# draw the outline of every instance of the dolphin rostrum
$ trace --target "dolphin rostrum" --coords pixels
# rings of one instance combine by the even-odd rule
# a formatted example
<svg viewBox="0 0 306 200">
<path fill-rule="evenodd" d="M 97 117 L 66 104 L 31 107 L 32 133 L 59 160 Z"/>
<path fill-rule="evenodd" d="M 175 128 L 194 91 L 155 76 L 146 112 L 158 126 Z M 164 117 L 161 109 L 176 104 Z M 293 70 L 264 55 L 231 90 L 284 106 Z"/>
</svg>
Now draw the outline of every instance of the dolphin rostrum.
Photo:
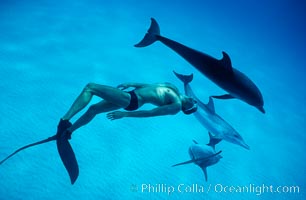
<svg viewBox="0 0 306 200">
<path fill-rule="evenodd" d="M 221 139 L 241 146 L 247 149 L 251 149 L 250 148 L 245 142 L 241 136 L 234 128 L 218 115 L 217 115 L 215 111 L 213 99 L 210 96 L 208 104 L 205 104 L 200 100 L 196 97 L 189 84 L 193 79 L 193 74 L 189 75 L 184 75 L 174 72 L 177 77 L 184 83 L 184 86 L 185 94 L 193 98 L 197 101 L 198 106 L 198 110 L 194 114 L 195 116 L 202 125 L 207 129 L 210 134 L 214 134 L 213 138 L 217 139 Z"/>
<path fill-rule="evenodd" d="M 220 87 L 229 93 L 224 95 L 218 96 L 213 96 L 214 98 L 223 99 L 227 99 L 236 98 L 241 100 L 257 108 L 263 113 L 266 113 L 263 107 L 264 103 L 262 95 L 260 91 L 257 87 L 246 75 L 234 68 L 232 66 L 230 58 L 228 54 L 222 51 L 223 57 L 221 60 L 216 59 L 206 54 L 188 47 L 177 42 L 167 38 L 160 35 L 160 29 L 158 24 L 155 19 L 151 18 L 151 25 L 142 41 L 135 45 L 135 47 L 145 47 L 155 42 L 155 41 L 159 41 L 170 48 L 181 56 L 192 65 L 208 78 Z"/>
<path fill-rule="evenodd" d="M 178 166 L 181 165 L 193 163 L 199 166 L 202 170 L 204 174 L 206 182 L 208 178 L 207 173 L 207 167 L 215 164 L 223 157 L 219 154 L 223 151 L 216 152 L 214 146 L 215 145 L 201 145 L 194 141 L 195 144 L 191 145 L 189 148 L 189 153 L 191 160 L 173 165 L 172 167 Z M 211 140 L 210 138 L 210 143 L 212 143 L 212 138 L 210 134 Z"/>
</svg>

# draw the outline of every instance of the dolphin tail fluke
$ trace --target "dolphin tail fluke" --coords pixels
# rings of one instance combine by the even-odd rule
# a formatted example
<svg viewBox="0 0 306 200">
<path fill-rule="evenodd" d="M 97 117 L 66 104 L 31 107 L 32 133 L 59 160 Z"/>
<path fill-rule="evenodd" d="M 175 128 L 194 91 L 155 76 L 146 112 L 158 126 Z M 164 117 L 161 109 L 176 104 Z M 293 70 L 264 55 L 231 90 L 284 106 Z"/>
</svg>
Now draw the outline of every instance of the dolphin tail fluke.
<svg viewBox="0 0 306 200">
<path fill-rule="evenodd" d="M 180 74 L 174 71 L 173 72 L 176 76 L 178 78 L 185 84 L 183 85 L 186 85 L 192 81 L 193 79 L 193 74 L 187 75 Z"/>
<path fill-rule="evenodd" d="M 208 178 L 207 172 L 207 168 L 208 167 L 205 166 L 201 167 L 201 168 L 204 174 L 206 182 L 207 182 Z"/>
<path fill-rule="evenodd" d="M 50 137 L 46 139 L 30 144 L 22 147 L 18 149 L 14 152 L 1 161 L 0 160 L 0 165 L 2 164 L 11 157 L 18 153 L 19 152 L 27 148 L 31 147 L 45 143 L 55 140 L 56 140 L 56 136 L 51 136 L 53 137 Z"/>
<path fill-rule="evenodd" d="M 150 45 L 159 39 L 156 37 L 160 35 L 160 29 L 158 24 L 154 18 L 151 18 L 151 24 L 149 29 L 148 30 L 148 31 L 144 37 L 138 44 L 134 45 L 136 47 L 145 47 Z"/>
</svg>

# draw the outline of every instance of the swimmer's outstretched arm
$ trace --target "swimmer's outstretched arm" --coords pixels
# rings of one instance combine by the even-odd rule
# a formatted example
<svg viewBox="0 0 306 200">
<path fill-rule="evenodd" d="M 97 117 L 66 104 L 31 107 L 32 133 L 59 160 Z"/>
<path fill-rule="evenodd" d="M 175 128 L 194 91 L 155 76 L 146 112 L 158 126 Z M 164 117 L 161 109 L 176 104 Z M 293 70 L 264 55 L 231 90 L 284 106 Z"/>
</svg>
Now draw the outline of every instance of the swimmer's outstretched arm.
<svg viewBox="0 0 306 200">
<path fill-rule="evenodd" d="M 155 108 L 151 110 L 144 110 L 127 112 L 121 111 L 116 111 L 108 113 L 107 116 L 108 119 L 113 120 L 119 119 L 125 117 L 138 117 L 136 118 L 149 117 L 159 116 L 168 115 L 174 115 L 178 113 L 181 109 L 181 104 L 179 103 L 175 103 L 167 105 L 166 105 Z"/>
</svg>

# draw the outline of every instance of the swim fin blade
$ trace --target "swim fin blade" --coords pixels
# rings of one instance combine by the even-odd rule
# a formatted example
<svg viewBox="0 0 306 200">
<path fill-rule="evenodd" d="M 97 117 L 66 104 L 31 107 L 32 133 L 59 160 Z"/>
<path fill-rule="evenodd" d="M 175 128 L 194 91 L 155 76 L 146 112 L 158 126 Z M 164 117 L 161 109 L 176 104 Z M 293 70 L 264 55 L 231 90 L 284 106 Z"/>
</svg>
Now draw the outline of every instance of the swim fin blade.
<svg viewBox="0 0 306 200">
<path fill-rule="evenodd" d="M 53 136 L 48 138 L 34 143 L 26 145 L 18 149 L 11 154 L 1 161 L 0 160 L 0 165 L 2 164 L 11 157 L 18 153 L 19 152 L 25 149 L 38 145 L 52 141 L 56 139 L 56 135 Z"/>
<path fill-rule="evenodd" d="M 67 138 L 63 137 L 58 137 L 56 141 L 58 151 L 61 159 L 70 177 L 71 183 L 72 184 L 74 184 L 78 177 L 79 173 L 79 169 L 77 161 L 73 150 Z"/>
<path fill-rule="evenodd" d="M 57 148 L 58 151 L 61 159 L 70 177 L 71 183 L 72 184 L 74 184 L 78 177 L 79 173 L 79 169 L 77 161 L 73 150 L 69 142 L 67 137 L 65 137 L 62 135 L 65 130 L 72 125 L 71 124 L 70 122 L 66 120 L 61 120 L 56 135 L 53 136 L 48 138 L 28 145 L 26 145 L 18 149 L 4 159 L 0 161 L 0 165 L 2 164 L 11 157 L 23 150 L 31 147 L 45 143 L 56 140 Z"/>
</svg>

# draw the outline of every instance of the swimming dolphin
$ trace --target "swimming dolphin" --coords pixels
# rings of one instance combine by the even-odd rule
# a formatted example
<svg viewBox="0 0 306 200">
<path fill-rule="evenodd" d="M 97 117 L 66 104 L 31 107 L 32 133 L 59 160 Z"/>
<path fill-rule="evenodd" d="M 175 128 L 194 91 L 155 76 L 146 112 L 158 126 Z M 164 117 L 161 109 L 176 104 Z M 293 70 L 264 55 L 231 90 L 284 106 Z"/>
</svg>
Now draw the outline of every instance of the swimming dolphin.
<svg viewBox="0 0 306 200">
<path fill-rule="evenodd" d="M 71 126 L 70 122 L 64 122 L 58 126 L 58 130 L 56 134 L 55 135 L 43 140 L 24 146 L 18 149 L 14 152 L 1 161 L 0 160 L 0 165 L 2 164 L 11 157 L 18 153 L 19 152 L 27 148 L 53 141 L 56 141 L 57 147 L 58 152 L 63 163 L 68 173 L 70 178 L 71 184 L 74 184 L 78 177 L 79 173 L 79 169 L 77 161 L 75 155 L 71 146 L 67 138 L 63 137 L 62 134 L 64 130 Z"/>
<path fill-rule="evenodd" d="M 203 126 L 208 130 L 210 134 L 214 134 L 214 138 L 217 139 L 221 139 L 241 146 L 247 149 L 251 149 L 250 148 L 245 142 L 241 136 L 234 128 L 218 115 L 217 115 L 215 111 L 213 99 L 210 96 L 208 104 L 205 104 L 200 100 L 196 97 L 189 84 L 193 79 L 193 74 L 189 75 L 185 75 L 179 74 L 174 71 L 174 73 L 184 84 L 184 86 L 185 94 L 193 98 L 197 101 L 198 107 L 198 108 L 197 112 L 194 112 L 194 115 Z"/>
<path fill-rule="evenodd" d="M 191 160 L 173 165 L 172 167 L 173 167 L 181 165 L 193 163 L 199 166 L 202 170 L 204 174 L 205 178 L 206 182 L 208 178 L 207 171 L 207 167 L 215 164 L 223 157 L 219 154 L 223 151 L 220 151 L 216 153 L 214 145 L 215 143 L 212 145 L 201 145 L 196 142 L 197 141 L 192 141 L 196 144 L 191 145 L 189 149 L 189 153 Z M 210 139 L 210 143 L 212 144 L 213 143 Z"/>
<path fill-rule="evenodd" d="M 155 19 L 151 18 L 151 25 L 143 39 L 139 43 L 134 46 L 137 47 L 145 47 L 155 42 L 155 41 L 159 41 L 173 50 L 181 56 L 192 65 L 208 78 L 220 87 L 229 93 L 224 95 L 218 96 L 213 96 L 214 98 L 223 99 L 227 99 L 236 98 L 241 100 L 255 107 L 263 113 L 266 113 L 263 107 L 264 103 L 263 98 L 261 93 L 257 87 L 246 75 L 234 68 L 232 66 L 230 58 L 228 54 L 222 51 L 223 57 L 221 60 L 216 59 L 206 54 L 190 48 L 170 39 L 167 38 L 160 35 L 160 29 L 158 24 Z"/>
</svg>

